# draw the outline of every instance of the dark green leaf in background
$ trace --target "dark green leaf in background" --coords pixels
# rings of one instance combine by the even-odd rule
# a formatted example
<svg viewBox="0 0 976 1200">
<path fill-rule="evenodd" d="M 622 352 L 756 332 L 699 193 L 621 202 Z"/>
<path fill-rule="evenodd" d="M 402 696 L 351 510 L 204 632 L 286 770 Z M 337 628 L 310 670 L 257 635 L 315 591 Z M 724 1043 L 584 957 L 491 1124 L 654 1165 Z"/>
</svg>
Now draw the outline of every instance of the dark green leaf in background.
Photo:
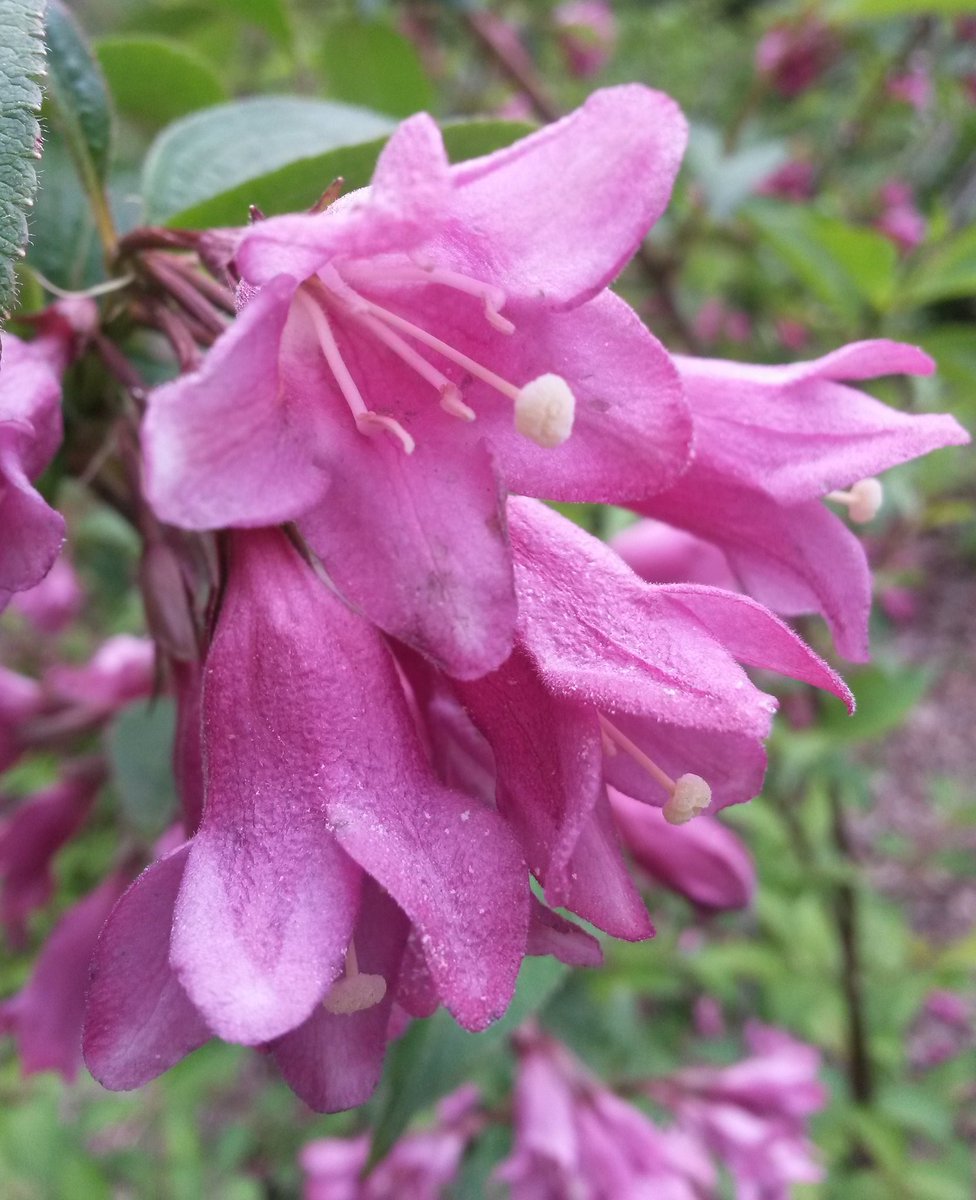
<svg viewBox="0 0 976 1200">
<path fill-rule="evenodd" d="M 232 188 L 221 191 L 166 218 L 165 223 L 176 227 L 195 228 L 243 224 L 250 204 L 254 204 L 269 216 L 305 209 L 315 201 L 334 178 L 343 177 L 346 192 L 365 185 L 369 182 L 380 153 L 387 140 L 385 135 L 370 141 L 342 147 L 309 157 L 299 157 L 276 170 L 247 178 Z M 463 161 L 505 147 L 532 130 L 526 123 L 500 120 L 475 120 L 449 124 L 443 128 L 445 146 L 452 162 Z"/>
<path fill-rule="evenodd" d="M 338 103 L 283 96 L 255 98 L 222 105 L 186 117 L 166 129 L 151 147 L 144 166 L 143 183 L 147 219 L 154 223 L 167 221 L 182 212 L 247 181 L 276 170 L 292 162 L 389 133 L 391 121 L 368 110 Z M 246 218 L 246 211 L 236 217 L 239 224 Z M 319 192 L 331 181 L 325 178 Z"/>
<path fill-rule="evenodd" d="M 159 127 L 195 110 L 218 104 L 228 99 L 227 92 L 213 67 L 200 55 L 177 42 L 163 38 L 143 37 L 115 37 L 100 40 L 95 47 L 97 58 L 108 82 L 117 110 L 130 119 L 152 127 Z"/>
<path fill-rule="evenodd" d="M 46 93 L 54 108 L 54 115 L 75 160 L 86 191 L 91 192 L 104 183 L 107 176 L 111 146 L 112 123 L 108 93 L 104 78 L 74 18 L 60 0 L 49 0 L 47 12 L 48 75 Z"/>
<path fill-rule="evenodd" d="M 128 707 L 115 721 L 109 733 L 108 748 L 113 777 L 123 812 L 130 826 L 147 838 L 157 838 L 174 819 L 175 801 L 172 759 L 172 750 L 175 727 L 175 710 L 172 700 L 163 698 Z"/>
<path fill-rule="evenodd" d="M 976 225 L 953 235 L 934 248 L 931 254 L 921 261 L 905 283 L 898 299 L 905 308 L 942 300 L 976 295 Z"/>
<path fill-rule="evenodd" d="M 342 101 L 365 105 L 395 116 L 406 116 L 419 111 L 432 109 L 436 102 L 435 93 L 424 72 L 416 51 L 409 41 L 383 22 L 351 19 L 330 20 L 324 25 L 319 58 L 330 95 Z"/>
<path fill-rule="evenodd" d="M 26 212 L 33 202 L 37 184 L 35 165 L 40 132 L 36 114 L 41 104 L 41 91 L 35 79 L 43 71 L 43 0 L 0 0 L 0 313 L 10 308 L 15 290 L 15 265 L 29 236 Z"/>
</svg>

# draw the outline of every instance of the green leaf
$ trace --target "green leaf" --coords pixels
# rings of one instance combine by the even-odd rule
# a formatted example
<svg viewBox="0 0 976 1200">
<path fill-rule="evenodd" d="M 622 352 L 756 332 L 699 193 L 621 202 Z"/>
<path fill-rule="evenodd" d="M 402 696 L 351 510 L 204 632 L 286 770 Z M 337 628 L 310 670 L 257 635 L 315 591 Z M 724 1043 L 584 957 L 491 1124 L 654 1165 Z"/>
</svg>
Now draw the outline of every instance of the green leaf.
<svg viewBox="0 0 976 1200">
<path fill-rule="evenodd" d="M 758 201 L 749 206 L 746 216 L 764 242 L 826 306 L 837 313 L 857 318 L 864 301 L 881 312 L 889 305 L 894 289 L 898 253 L 891 242 L 876 231 L 854 226 L 801 205 Z"/>
<path fill-rule="evenodd" d="M 221 103 L 227 99 L 227 94 L 218 76 L 206 59 L 175 41 L 151 37 L 116 37 L 102 39 L 94 45 L 98 61 L 106 77 L 117 109 L 131 119 L 156 128 L 190 112 Z"/>
<path fill-rule="evenodd" d="M 60 0 L 49 0 L 47 15 L 48 68 L 47 95 L 54 107 L 55 116 L 78 167 L 85 189 L 90 193 L 104 183 L 107 174 L 111 143 L 111 113 L 105 81 L 77 23 Z"/>
<path fill-rule="evenodd" d="M 41 91 L 35 79 L 44 68 L 43 23 L 43 0 L 0 0 L 0 314 L 10 308 L 16 290 L 15 265 L 28 238 L 26 212 L 33 202 L 37 186 L 35 163 L 40 131 L 36 114 L 41 104 Z"/>
<path fill-rule="evenodd" d="M 200 229 L 224 225 L 238 225 L 245 222 L 249 205 L 254 204 L 268 215 L 302 210 L 312 205 L 332 180 L 341 176 L 348 191 L 368 184 L 387 137 L 383 136 L 372 141 L 346 146 L 307 158 L 300 158 L 274 171 L 251 178 L 167 217 L 166 224 L 179 227 Z M 455 162 L 486 154 L 508 145 L 534 128 L 526 123 L 497 120 L 476 120 L 449 124 L 442 129 L 449 158 Z"/>
<path fill-rule="evenodd" d="M 289 46 L 292 40 L 293 32 L 289 10 L 285 0 L 210 0 L 217 7 L 230 11 L 236 19 L 261 27 L 276 41 L 283 46 Z"/>
<path fill-rule="evenodd" d="M 100 249 L 91 212 L 79 187 L 72 159 L 59 131 L 52 129 L 47 133 L 44 152 L 38 171 L 40 185 L 32 225 L 32 240 L 27 259 L 28 265 L 38 270 L 57 286 L 71 290 L 79 290 L 98 282 L 104 277 Z"/>
<path fill-rule="evenodd" d="M 900 17 L 918 17 L 928 15 L 961 15 L 976 12 L 976 0 L 833 0 L 828 11 L 831 19 L 837 21 L 888 20 Z"/>
<path fill-rule="evenodd" d="M 921 261 L 902 286 L 899 299 L 904 308 L 957 297 L 968 297 L 976 294 L 976 225 L 944 240 Z"/>
<path fill-rule="evenodd" d="M 846 709 L 840 701 L 830 697 L 824 698 L 823 727 L 836 739 L 858 741 L 881 736 L 898 728 L 932 683 L 933 673 L 931 669 L 885 666 L 879 665 L 862 669 L 848 674 L 847 679 L 857 702 L 857 710 L 853 716 L 848 716 Z"/>
<path fill-rule="evenodd" d="M 325 25 L 319 61 L 328 85 L 329 94 L 342 101 L 366 105 L 395 116 L 406 116 L 418 111 L 432 108 L 436 101 L 434 90 L 426 76 L 416 51 L 409 41 L 384 22 L 349 19 L 333 19 Z"/>
<path fill-rule="evenodd" d="M 151 147 L 144 166 L 142 188 L 149 222 L 166 222 L 183 211 L 213 199 L 228 190 L 300 160 L 387 133 L 392 123 L 386 118 L 368 110 L 332 102 L 282 96 L 253 98 L 215 107 L 184 118 L 164 130 Z M 326 178 L 319 188 L 320 193 L 330 181 Z"/>
<path fill-rule="evenodd" d="M 163 698 L 131 706 L 122 713 L 113 724 L 108 737 L 108 753 L 123 812 L 131 826 L 144 837 L 157 837 L 173 819 L 175 802 L 172 761 L 172 752 L 175 727 L 175 710 L 171 700 Z"/>
<path fill-rule="evenodd" d="M 385 1155 L 416 1112 L 430 1105 L 470 1076 L 476 1065 L 498 1050 L 499 1043 L 529 1017 L 543 1008 L 564 980 L 568 969 L 552 957 L 525 958 L 520 974 L 516 994 L 506 1015 L 487 1030 L 476 1034 L 464 1032 L 443 1009 L 425 1020 L 415 1022 L 394 1047 L 388 1058 L 385 1097 L 376 1115 L 372 1157 L 375 1162 Z"/>
</svg>

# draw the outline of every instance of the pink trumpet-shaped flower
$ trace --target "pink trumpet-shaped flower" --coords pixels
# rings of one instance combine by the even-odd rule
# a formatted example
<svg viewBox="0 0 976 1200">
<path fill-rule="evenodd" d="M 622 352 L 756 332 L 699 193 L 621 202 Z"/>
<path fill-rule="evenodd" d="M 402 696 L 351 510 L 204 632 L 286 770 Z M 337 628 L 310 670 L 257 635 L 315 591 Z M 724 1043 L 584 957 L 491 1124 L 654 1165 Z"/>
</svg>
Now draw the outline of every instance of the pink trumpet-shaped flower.
<svg viewBox="0 0 976 1200">
<path fill-rule="evenodd" d="M 515 1088 L 515 1132 L 513 1153 L 497 1168 L 496 1179 L 509 1184 L 511 1200 L 555 1200 L 576 1195 L 592 1200 L 619 1200 L 624 1197 L 652 1196 L 657 1200 L 698 1200 L 715 1186 L 714 1170 L 703 1151 L 683 1131 L 659 1129 L 643 1112 L 616 1096 L 585 1070 L 563 1045 L 535 1030 L 522 1030 L 518 1036 L 519 1067 Z"/>
<path fill-rule="evenodd" d="M 688 586 L 654 587 L 639 580 L 612 550 L 548 508 L 528 499 L 509 501 L 509 522 L 515 556 L 519 617 L 517 649 L 502 667 L 481 679 L 455 684 L 456 692 L 494 754 L 497 808 L 517 832 L 530 868 L 544 886 L 548 903 L 568 908 L 613 935 L 637 940 L 651 933 L 646 911 L 624 864 L 605 789 L 607 782 L 639 800 L 661 806 L 671 822 L 683 822 L 702 809 L 747 800 L 759 791 L 766 763 L 761 740 L 768 734 L 776 701 L 753 686 L 739 662 L 774 669 L 850 698 L 840 679 L 778 619 L 748 598 L 711 588 Z"/>
<path fill-rule="evenodd" d="M 389 1153 L 366 1177 L 361 1178 L 370 1152 L 368 1134 L 355 1139 L 324 1139 L 307 1144 L 301 1152 L 301 1164 L 305 1174 L 303 1200 L 438 1200 L 456 1176 L 467 1144 L 482 1122 L 477 1110 L 480 1100 L 478 1089 L 473 1084 L 466 1084 L 437 1104 L 435 1123 L 429 1128 L 408 1134 L 395 1143 Z"/>
<path fill-rule="evenodd" d="M 84 594 L 77 576 L 69 561 L 63 555 L 54 564 L 43 580 L 32 588 L 16 593 L 10 606 L 21 613 L 39 633 L 54 635 L 59 633 L 78 615 L 84 602 Z"/>
<path fill-rule="evenodd" d="M 610 787 L 608 792 L 615 823 L 633 859 L 640 869 L 655 881 L 687 898 L 703 911 L 718 911 L 743 908 L 750 904 L 756 888 L 755 866 L 748 850 L 739 838 L 716 819 L 706 816 L 679 826 L 670 825 L 659 808 L 640 802 Z"/>
<path fill-rule="evenodd" d="M 458 677 L 478 677 L 510 653 L 516 614 L 504 509 L 504 489 L 569 501 L 649 495 L 672 482 L 686 465 L 690 441 L 689 418 L 670 359 L 629 308 L 606 289 L 666 205 L 685 142 L 685 122 L 674 103 L 660 94 L 631 85 L 596 93 L 574 114 L 493 155 L 450 167 L 435 123 L 423 113 L 400 126 L 381 155 L 370 188 L 343 198 L 319 214 L 272 217 L 241 233 L 234 257 L 248 302 L 196 372 L 155 390 L 143 432 L 149 499 L 162 520 L 188 528 L 249 527 L 296 520 L 339 592 L 376 625 L 420 650 Z"/>
<path fill-rule="evenodd" d="M 968 435 L 950 415 L 910 415 L 899 412 L 843 383 L 894 373 L 927 374 L 934 368 L 930 358 L 917 348 L 887 341 L 857 342 L 814 361 L 784 366 L 753 366 L 717 360 L 676 359 L 695 419 L 696 451 L 692 464 L 676 485 L 661 495 L 631 507 L 715 544 L 746 591 L 775 611 L 787 615 L 819 611 L 828 621 L 841 654 L 859 662 L 867 657 L 867 622 L 871 598 L 870 577 L 863 548 L 841 519 L 820 502 L 825 498 L 846 507 L 854 520 L 870 519 L 880 501 L 881 487 L 871 476 L 936 448 L 968 442 Z"/>
<path fill-rule="evenodd" d="M 579 78 L 590 78 L 602 70 L 613 54 L 617 37 L 616 19 L 608 0 L 566 0 L 554 10 L 553 19 L 567 67 L 571 74 Z"/>
<path fill-rule="evenodd" d="M 27 920 L 31 913 L 47 904 L 54 891 L 53 858 L 84 822 L 106 777 L 105 767 L 98 759 L 69 769 L 56 784 L 24 800 L 0 826 L 0 918 L 12 941 L 18 944 L 24 941 Z"/>
<path fill-rule="evenodd" d="M 57 1071 L 67 1082 L 74 1079 L 81 1064 L 81 1039 L 89 964 L 99 932 L 130 877 L 123 871 L 116 871 L 62 916 L 42 948 L 29 981 L 20 992 L 0 1004 L 0 1030 L 14 1036 L 24 1074 L 47 1070 Z"/>
<path fill-rule="evenodd" d="M 201 708 L 205 796 L 202 820 L 192 841 L 146 870 L 117 906 L 96 949 L 86 1031 L 86 1062 L 108 1088 L 130 1089 L 157 1075 L 212 1035 L 248 1045 L 268 1045 L 289 1085 L 313 1107 L 332 1110 L 363 1102 L 376 1083 L 383 1058 L 389 1014 L 410 924 L 439 997 L 466 1028 L 481 1029 L 506 1009 L 526 946 L 529 892 L 522 859 L 502 820 L 485 805 L 439 784 L 423 755 L 392 660 L 378 634 L 330 593 L 277 531 L 239 533 L 231 543 L 230 572 L 213 642 L 207 658 Z"/>
<path fill-rule="evenodd" d="M 4 333 L 0 350 L 0 542 L 0 612 L 10 600 L 10 595 L 36 586 L 49 571 L 63 544 L 65 531 L 63 518 L 49 506 L 33 485 L 52 459 L 62 437 L 60 374 L 67 362 L 67 348 L 63 339 L 45 335 L 27 343 L 8 333 Z"/>
<path fill-rule="evenodd" d="M 790 1200 L 792 1184 L 816 1182 L 824 1175 L 808 1137 L 807 1123 L 810 1116 L 825 1106 L 828 1092 L 819 1081 L 820 1053 L 813 1047 L 795 1039 L 783 1031 L 754 1022 L 747 1027 L 746 1038 L 751 1054 L 745 1059 L 728 1067 L 690 1067 L 646 1086 L 648 1095 L 674 1112 L 680 1128 L 700 1139 L 731 1172 L 737 1187 L 736 1195 L 747 1200 Z"/>
<path fill-rule="evenodd" d="M 108 715 L 135 701 L 152 696 L 155 679 L 155 652 L 153 643 L 149 639 L 121 634 L 107 639 L 87 663 L 81 666 L 56 665 L 47 671 L 43 679 L 44 688 L 56 699 L 73 703 L 99 714 Z"/>
</svg>

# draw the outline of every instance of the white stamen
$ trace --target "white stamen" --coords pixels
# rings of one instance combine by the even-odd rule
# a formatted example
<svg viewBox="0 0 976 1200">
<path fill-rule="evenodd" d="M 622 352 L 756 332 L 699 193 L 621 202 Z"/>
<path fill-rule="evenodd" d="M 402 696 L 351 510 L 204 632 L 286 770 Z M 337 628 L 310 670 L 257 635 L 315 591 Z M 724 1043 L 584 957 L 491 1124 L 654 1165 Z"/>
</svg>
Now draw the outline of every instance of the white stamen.
<svg viewBox="0 0 976 1200">
<path fill-rule="evenodd" d="M 323 1007 L 329 1012 L 335 1015 L 350 1015 L 375 1006 L 381 1002 L 386 994 L 387 986 L 385 978 L 381 975 L 360 972 L 354 944 L 350 942 L 346 955 L 344 976 L 335 982 L 323 1001 Z"/>
<path fill-rule="evenodd" d="M 566 441 L 572 431 L 575 409 L 575 398 L 566 381 L 558 375 L 547 373 L 531 381 L 520 389 L 515 401 L 515 423 L 517 431 L 545 448 L 554 448 Z"/>
<path fill-rule="evenodd" d="M 684 774 L 676 781 L 672 795 L 663 807 L 663 814 L 666 821 L 673 825 L 684 824 L 705 811 L 711 803 L 711 789 L 707 782 L 700 776 L 693 774 Z"/>
<path fill-rule="evenodd" d="M 845 506 L 852 521 L 859 524 L 867 523 L 874 519 L 882 505 L 884 496 L 882 484 L 877 478 L 869 477 L 854 484 L 849 491 L 834 491 L 827 494 L 826 499 Z"/>
<path fill-rule="evenodd" d="M 703 778 L 694 774 L 685 774 L 674 780 L 620 730 L 602 714 L 597 713 L 605 743 L 610 742 L 624 751 L 669 793 L 669 798 L 663 807 L 663 817 L 671 824 L 684 824 L 706 810 L 711 802 L 711 788 Z"/>
</svg>

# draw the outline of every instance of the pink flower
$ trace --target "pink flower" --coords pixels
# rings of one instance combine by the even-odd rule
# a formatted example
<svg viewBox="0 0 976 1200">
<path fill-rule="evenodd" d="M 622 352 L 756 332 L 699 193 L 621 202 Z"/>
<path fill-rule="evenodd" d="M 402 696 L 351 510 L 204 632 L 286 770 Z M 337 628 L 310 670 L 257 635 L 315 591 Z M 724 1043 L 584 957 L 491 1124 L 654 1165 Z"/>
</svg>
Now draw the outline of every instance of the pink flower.
<svg viewBox="0 0 976 1200">
<path fill-rule="evenodd" d="M 775 326 L 776 332 L 783 347 L 788 350 L 796 352 L 802 350 L 809 341 L 809 330 L 802 322 L 786 317 L 776 319 Z"/>
<path fill-rule="evenodd" d="M 650 519 L 643 519 L 624 529 L 611 540 L 612 547 L 638 576 L 652 583 L 692 583 L 738 591 L 739 587 L 725 556 L 716 546 L 684 531 Z"/>
<path fill-rule="evenodd" d="M 888 95 L 909 105 L 917 111 L 922 111 L 930 105 L 933 97 L 933 84 L 928 69 L 917 65 L 908 72 L 891 77 L 886 84 Z"/>
<path fill-rule="evenodd" d="M 81 1036 L 89 963 L 98 934 L 110 911 L 128 882 L 128 875 L 118 870 L 63 915 L 42 948 L 29 981 L 21 991 L 0 1004 L 0 1031 L 11 1034 L 15 1039 L 24 1075 L 46 1070 L 56 1071 L 67 1081 L 74 1080 L 81 1062 Z"/>
<path fill-rule="evenodd" d="M 724 338 L 731 342 L 740 343 L 747 341 L 751 338 L 752 330 L 750 318 L 744 311 L 726 306 L 722 300 L 714 298 L 705 302 L 695 318 L 694 325 L 696 335 L 703 343 L 712 343 Z"/>
<path fill-rule="evenodd" d="M 683 1132 L 660 1129 L 641 1111 L 617 1097 L 587 1072 L 563 1045 L 534 1030 L 522 1030 L 518 1036 L 519 1066 L 515 1089 L 515 1140 L 512 1154 L 499 1166 L 495 1178 L 509 1185 L 511 1200 L 536 1200 L 580 1195 L 592 1200 L 618 1200 L 623 1197 L 652 1196 L 657 1200 L 695 1200 L 715 1187 L 715 1174 L 705 1154 Z"/>
<path fill-rule="evenodd" d="M 14 763 L 23 751 L 23 728 L 27 722 L 40 714 L 44 706 L 43 692 L 37 681 L 21 675 L 0 665 L 0 771 L 5 770 Z"/>
<path fill-rule="evenodd" d="M 122 634 L 108 639 L 84 666 L 55 665 L 44 674 L 43 683 L 46 690 L 57 699 L 73 703 L 100 714 L 108 715 L 136 700 L 152 695 L 154 688 L 155 654 L 153 643 L 148 639 Z"/>
<path fill-rule="evenodd" d="M 745 1032 L 751 1056 L 729 1067 L 690 1067 L 679 1071 L 664 1080 L 650 1082 L 646 1089 L 649 1096 L 674 1111 L 680 1128 L 702 1141 L 731 1172 L 737 1187 L 736 1195 L 747 1200 L 788 1200 L 793 1183 L 819 1182 L 823 1174 L 805 1128 L 810 1115 L 825 1107 L 827 1092 L 819 1080 L 820 1052 L 779 1030 L 752 1022 Z"/>
<path fill-rule="evenodd" d="M 497 154 L 450 167 L 434 121 L 422 114 L 400 125 L 381 156 L 370 189 L 345 197 L 320 214 L 273 217 L 241 233 L 235 257 L 249 301 L 197 371 L 159 389 L 151 397 L 144 432 L 148 497 L 162 520 L 185 527 L 259 526 L 295 519 L 340 593 L 379 627 L 416 647 L 459 677 L 475 677 L 503 662 L 511 650 L 516 613 L 504 516 L 504 489 L 569 501 L 648 495 L 670 483 L 686 465 L 690 436 L 687 413 L 669 357 L 624 303 L 606 289 L 667 203 L 685 141 L 685 123 L 672 100 L 635 85 L 595 93 L 577 112 Z"/>
<path fill-rule="evenodd" d="M 389 1153 L 365 1178 L 360 1178 L 368 1157 L 369 1139 L 367 1134 L 355 1139 L 324 1139 L 307 1144 L 301 1154 L 301 1163 L 305 1173 L 304 1200 L 437 1200 L 457 1175 L 465 1148 L 482 1122 L 475 1112 L 481 1100 L 477 1087 L 466 1084 L 437 1104 L 435 1123 L 430 1128 L 409 1134 L 397 1141 Z"/>
<path fill-rule="evenodd" d="M 816 175 L 815 165 L 806 160 L 794 159 L 786 162 L 761 181 L 756 190 L 758 194 L 802 203 L 813 197 Z"/>
<path fill-rule="evenodd" d="M 901 181 L 891 180 L 881 188 L 880 195 L 882 210 L 874 226 L 892 241 L 905 253 L 909 252 L 924 240 L 927 227 L 926 220 L 917 208 L 910 187 Z"/>
<path fill-rule="evenodd" d="M 615 823 L 637 866 L 657 883 L 684 896 L 703 911 L 720 911 L 748 907 L 756 890 L 756 873 L 751 854 L 739 838 L 716 819 L 706 816 L 676 827 L 668 822 L 659 808 L 642 803 L 610 787 L 608 791 Z"/>
<path fill-rule="evenodd" d="M 84 595 L 76 573 L 70 563 L 63 557 L 58 559 L 40 583 L 29 589 L 16 593 L 10 606 L 20 612 L 38 632 L 50 635 L 59 634 L 77 616 L 84 602 Z"/>
<path fill-rule="evenodd" d="M 68 769 L 59 782 L 25 799 L 0 826 L 0 918 L 14 944 L 23 944 L 29 915 L 47 904 L 54 892 L 53 861 L 56 854 L 74 834 L 85 820 L 106 777 L 105 767 L 100 760 L 93 760 Z"/>
<path fill-rule="evenodd" d="M 579 78 L 589 78 L 599 73 L 606 65 L 613 53 L 617 37 L 616 21 L 611 7 L 607 0 L 566 0 L 554 10 L 553 20 L 569 73 Z"/>
<path fill-rule="evenodd" d="M 267 1045 L 290 1086 L 314 1108 L 328 1110 L 354 1106 L 368 1097 L 380 1074 L 389 1016 L 408 933 L 412 924 L 438 997 L 464 1026 L 479 1030 L 506 1010 L 526 945 L 529 891 L 522 858 L 499 816 L 477 800 L 440 785 L 425 759 L 391 658 L 377 632 L 333 596 L 277 531 L 237 533 L 231 545 L 229 578 L 208 658 L 201 704 L 206 805 L 193 840 L 144 871 L 114 911 L 96 948 L 86 1030 L 86 1060 L 94 1076 L 114 1090 L 135 1087 L 165 1070 L 212 1035 L 247 1045 Z"/>
<path fill-rule="evenodd" d="M 841 681 L 777 619 L 746 597 L 696 586 L 654 587 L 639 580 L 608 547 L 536 501 L 511 499 L 508 514 L 516 565 L 519 625 L 515 652 L 500 669 L 478 680 L 454 684 L 455 692 L 494 753 L 497 807 L 520 837 L 528 866 L 543 885 L 548 903 L 567 908 L 615 936 L 636 940 L 651 933 L 646 911 L 624 865 L 604 783 L 663 809 L 670 821 L 683 822 L 710 802 L 714 808 L 745 800 L 758 793 L 766 764 L 761 740 L 768 734 L 775 701 L 754 687 L 738 661 L 781 671 L 849 697 Z"/>
<path fill-rule="evenodd" d="M 871 598 L 870 577 L 863 548 L 841 519 L 820 503 L 824 498 L 848 508 L 853 519 L 870 519 L 881 496 L 878 482 L 860 482 L 887 468 L 943 446 L 966 443 L 969 437 L 952 417 L 943 415 L 907 416 L 840 382 L 902 372 L 927 375 L 934 367 L 930 359 L 917 348 L 887 341 L 854 343 L 816 360 L 784 366 L 755 366 L 716 360 L 676 359 L 695 419 L 696 451 L 692 464 L 676 485 L 658 497 L 631 506 L 637 511 L 683 529 L 718 546 L 745 590 L 779 614 L 821 612 L 827 619 L 841 654 L 859 662 L 867 657 L 867 621 Z"/>
<path fill-rule="evenodd" d="M 0 612 L 9 601 L 11 594 L 34 587 L 42 580 L 54 562 L 64 541 L 64 521 L 32 486 L 50 462 L 62 438 L 60 373 L 68 360 L 63 343 L 53 337 L 41 337 L 30 343 L 4 332 L 0 362 L 0 529 L 5 530 L 0 542 Z"/>
<path fill-rule="evenodd" d="M 770 84 L 785 97 L 794 97 L 813 86 L 838 55 L 839 46 L 834 32 L 814 16 L 809 16 L 791 25 L 780 25 L 769 30 L 758 44 L 755 58 L 757 70 L 769 79 Z"/>
</svg>

